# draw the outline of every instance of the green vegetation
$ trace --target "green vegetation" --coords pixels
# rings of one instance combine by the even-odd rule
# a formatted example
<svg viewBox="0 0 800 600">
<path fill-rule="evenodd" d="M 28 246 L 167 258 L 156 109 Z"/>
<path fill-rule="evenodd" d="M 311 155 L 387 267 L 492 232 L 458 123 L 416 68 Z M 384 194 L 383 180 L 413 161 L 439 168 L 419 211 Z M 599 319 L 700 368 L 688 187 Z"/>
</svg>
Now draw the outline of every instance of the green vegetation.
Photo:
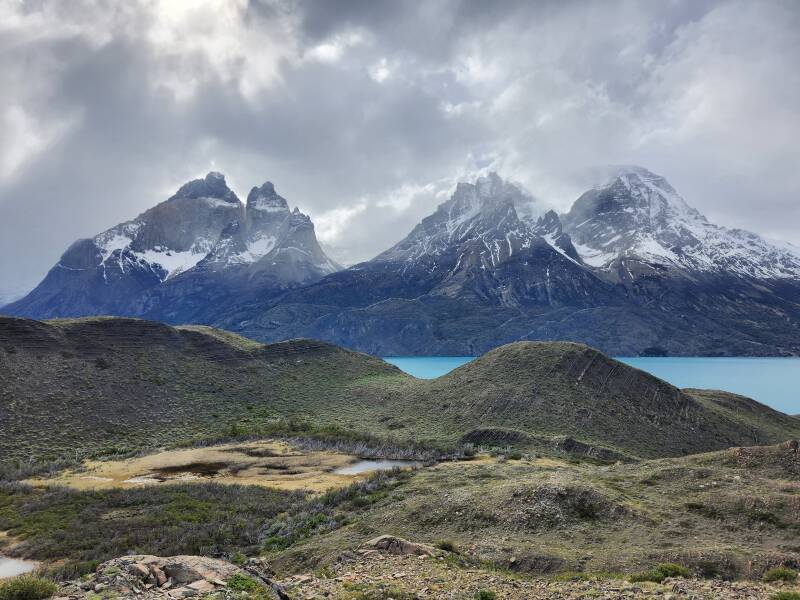
<svg viewBox="0 0 800 600">
<path fill-rule="evenodd" d="M 754 439 L 777 441 L 800 436 L 800 422 L 739 397 L 699 391 L 685 393 L 580 345 L 521 343 L 500 348 L 438 380 L 419 382 L 374 358 L 306 340 L 266 346 L 208 328 L 176 328 L 127 320 L 92 319 L 45 324 L 21 321 L 22 332 L 0 341 L 0 405 L 7 410 L 0 425 L 0 456 L 8 457 L 0 471 L 0 530 L 23 542 L 18 548 L 32 558 L 48 561 L 51 578 L 69 578 L 94 570 L 100 562 L 123 554 L 195 554 L 226 557 L 240 565 L 250 556 L 265 556 L 279 573 L 333 573 L 335 559 L 384 533 L 435 546 L 447 553 L 434 562 L 443 569 L 490 571 L 507 578 L 543 575 L 564 583 L 620 578 L 618 573 L 658 566 L 630 576 L 631 581 L 656 581 L 690 574 L 731 579 L 767 565 L 747 565 L 757 555 L 770 564 L 788 563 L 800 531 L 795 512 L 800 463 L 781 446 L 727 449 L 704 454 L 636 461 L 632 458 L 682 454 Z M 334 449 L 361 455 L 430 459 L 457 454 L 472 461 L 441 461 L 433 468 L 378 473 L 353 485 L 319 495 L 213 483 L 167 484 L 138 489 L 86 491 L 30 487 L 14 480 L 92 458 L 133 455 L 158 445 L 187 446 L 259 437 L 285 437 L 301 449 Z M 347 586 L 346 600 L 406 599 L 409 591 L 373 582 Z M 237 594 L 255 596 L 266 593 L 258 582 L 243 576 L 227 586 Z M 466 593 L 482 600 L 495 597 L 492 591 L 473 584 Z M 789 581 L 790 568 L 764 574 L 771 581 Z M 506 593 L 491 581 L 482 582 L 500 596 Z"/>
<path fill-rule="evenodd" d="M 474 596 L 474 600 L 495 600 L 496 596 L 495 592 L 487 589 L 482 589 L 475 592 Z"/>
<path fill-rule="evenodd" d="M 622 572 L 645 571 L 643 579 L 655 580 L 692 574 L 710 578 L 733 579 L 751 572 L 753 555 L 771 556 L 772 560 L 793 560 L 790 548 L 800 531 L 793 516 L 796 505 L 781 490 L 800 475 L 800 463 L 778 446 L 730 450 L 693 456 L 600 467 L 591 462 L 546 458 L 501 462 L 485 459 L 442 463 L 433 469 L 420 469 L 395 489 L 386 491 L 386 499 L 371 506 L 346 525 L 323 536 L 311 536 L 272 556 L 271 561 L 279 571 L 296 572 L 327 564 L 328 558 L 384 533 L 460 551 L 458 555 L 448 553 L 442 562 L 456 568 L 493 568 L 521 575 L 546 576 L 565 581 L 617 579 Z M 754 528 L 746 507 L 772 511 L 776 519 Z M 687 503 L 716 507 L 714 514 L 686 509 Z"/>
<path fill-rule="evenodd" d="M 57 587 L 52 581 L 45 579 L 29 575 L 24 575 L 0 581 L 0 600 L 41 600 L 53 596 L 57 591 Z"/>
<path fill-rule="evenodd" d="M 459 554 L 458 548 L 455 543 L 451 540 L 439 540 L 435 545 L 435 547 L 444 551 L 449 552 L 455 554 Z"/>
<path fill-rule="evenodd" d="M 666 579 L 672 577 L 689 577 L 690 573 L 688 569 L 679 565 L 671 563 L 661 563 L 651 570 L 639 573 L 633 574 L 628 578 L 632 582 L 643 582 L 647 581 L 651 582 L 660 583 Z"/>
<path fill-rule="evenodd" d="M 235 573 L 226 580 L 227 587 L 234 591 L 240 591 L 252 593 L 257 593 L 264 590 L 264 586 L 253 579 L 240 573 Z"/>
<path fill-rule="evenodd" d="M 241 573 L 235 573 L 226 580 L 226 586 L 228 591 L 233 592 L 233 598 L 246 598 L 249 600 L 270 600 L 274 597 L 261 582 Z"/>
<path fill-rule="evenodd" d="M 0 478 L 11 479 L 71 463 L 87 458 L 126 455 L 161 446 L 264 435 L 297 435 L 411 451 L 418 449 L 450 451 L 466 442 L 478 447 L 502 447 L 505 458 L 519 461 L 527 454 L 571 455 L 605 461 L 706 451 L 758 439 L 774 443 L 800 436 L 800 422 L 746 399 L 714 392 L 685 392 L 579 344 L 525 342 L 503 346 L 437 380 L 415 380 L 377 358 L 302 339 L 265 346 L 230 333 L 203 327 L 174 328 L 144 321 L 107 318 L 44 322 L 0 318 L 0 403 L 6 411 L 0 426 Z"/>
<path fill-rule="evenodd" d="M 345 583 L 345 593 L 339 596 L 338 600 L 413 600 L 416 596 L 408 593 L 396 586 L 380 584 L 367 584 Z"/>
<path fill-rule="evenodd" d="M 625 579 L 625 575 L 621 573 L 605 571 L 593 572 L 583 572 L 567 571 L 555 575 L 552 579 L 555 581 L 562 581 L 566 582 L 573 581 L 595 581 L 616 580 Z"/>
<path fill-rule="evenodd" d="M 774 582 L 778 581 L 791 582 L 797 580 L 797 571 L 786 567 L 775 567 L 767 570 L 763 576 L 763 581 L 768 582 Z"/>
<path fill-rule="evenodd" d="M 284 550 L 298 542 L 335 529 L 350 521 L 354 514 L 377 503 L 387 497 L 388 493 L 410 477 L 411 473 L 404 471 L 377 472 L 369 478 L 346 487 L 330 491 L 318 497 L 309 499 L 303 506 L 295 506 L 265 528 L 265 537 L 261 546 L 261 552 L 272 552 Z"/>
<path fill-rule="evenodd" d="M 774 594 L 770 596 L 770 600 L 800 600 L 800 592 L 781 591 Z"/>
<path fill-rule="evenodd" d="M 26 540 L 26 553 L 39 560 L 68 560 L 51 573 L 56 578 L 69 578 L 93 570 L 99 562 L 130 553 L 153 554 L 165 556 L 184 554 L 211 555 L 220 553 L 250 555 L 264 551 L 288 548 L 298 541 L 338 528 L 352 520 L 361 510 L 409 477 L 407 472 L 380 472 L 365 480 L 318 497 L 300 492 L 289 492 L 254 486 L 238 486 L 211 484 L 179 484 L 154 487 L 83 492 L 62 488 L 35 489 L 20 484 L 0 483 L 0 528 Z"/>
</svg>

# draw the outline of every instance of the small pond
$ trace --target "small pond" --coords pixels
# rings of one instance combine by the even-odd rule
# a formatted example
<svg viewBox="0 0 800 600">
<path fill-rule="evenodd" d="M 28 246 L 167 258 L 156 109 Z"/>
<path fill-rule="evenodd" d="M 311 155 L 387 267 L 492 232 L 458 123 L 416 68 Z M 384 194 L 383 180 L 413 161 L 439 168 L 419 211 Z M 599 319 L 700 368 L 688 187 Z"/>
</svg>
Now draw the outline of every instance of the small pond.
<svg viewBox="0 0 800 600">
<path fill-rule="evenodd" d="M 385 470 L 389 470 L 395 467 L 406 468 L 418 466 L 422 464 L 417 461 L 405 460 L 363 459 L 343 467 L 337 468 L 333 473 L 350 475 L 374 471 Z"/>
<path fill-rule="evenodd" d="M 20 575 L 34 570 L 37 565 L 37 562 L 16 559 L 0 556 L 0 579 Z"/>
</svg>

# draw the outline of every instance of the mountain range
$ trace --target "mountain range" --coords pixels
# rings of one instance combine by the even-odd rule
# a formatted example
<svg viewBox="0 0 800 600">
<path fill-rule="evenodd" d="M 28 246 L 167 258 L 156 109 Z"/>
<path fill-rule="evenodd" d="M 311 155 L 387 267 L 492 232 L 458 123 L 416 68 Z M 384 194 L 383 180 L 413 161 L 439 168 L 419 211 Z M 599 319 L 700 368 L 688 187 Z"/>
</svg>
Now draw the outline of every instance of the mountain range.
<svg viewBox="0 0 800 600">
<path fill-rule="evenodd" d="M 586 343 L 615 355 L 787 355 L 800 353 L 800 248 L 769 241 L 751 232 L 715 225 L 688 204 L 664 178 L 638 166 L 615 167 L 604 182 L 581 195 L 566 214 L 529 210 L 536 202 L 524 190 L 492 173 L 472 183 L 459 183 L 451 197 L 415 227 L 407 237 L 372 260 L 343 269 L 325 255 L 316 239 L 311 221 L 276 193 L 271 182 L 251 191 L 244 207 L 216 172 L 185 185 L 173 197 L 129 222 L 72 245 L 35 291 L 1 310 L 6 314 L 42 318 L 104 314 L 142 317 L 173 323 L 201 323 L 222 327 L 261 341 L 308 337 L 379 355 L 428 354 L 475 355 L 514 340 L 570 340 Z"/>
</svg>

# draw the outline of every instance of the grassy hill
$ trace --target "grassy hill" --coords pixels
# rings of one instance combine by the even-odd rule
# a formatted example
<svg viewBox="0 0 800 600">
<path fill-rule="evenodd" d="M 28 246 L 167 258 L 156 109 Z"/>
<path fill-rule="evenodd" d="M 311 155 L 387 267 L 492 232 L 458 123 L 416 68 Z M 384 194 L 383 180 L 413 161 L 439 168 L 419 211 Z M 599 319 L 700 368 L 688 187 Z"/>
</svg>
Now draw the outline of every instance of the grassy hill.
<svg viewBox="0 0 800 600">
<path fill-rule="evenodd" d="M 539 450 L 573 450 L 599 456 L 657 457 L 780 441 L 800 435 L 800 422 L 747 399 L 717 392 L 683 391 L 583 345 L 559 342 L 510 344 L 497 349 L 435 381 L 417 380 L 376 358 L 315 341 L 297 340 L 265 345 L 223 331 L 200 327 L 177 328 L 135 319 L 99 318 L 42 322 L 0 316 L 0 463 L 78 457 L 86 453 L 149 448 L 230 434 L 269 433 L 279 424 L 304 422 L 394 441 L 455 446 L 466 440 L 489 445 L 512 445 Z"/>
<path fill-rule="evenodd" d="M 750 399 L 725 392 L 702 390 L 681 390 L 645 372 L 626 365 L 584 345 L 562 342 L 518 342 L 500 347 L 436 380 L 405 392 L 420 414 L 432 403 L 437 404 L 437 427 L 444 431 L 462 431 L 480 427 L 489 434 L 494 428 L 500 441 L 505 434 L 512 441 L 529 436 L 571 436 L 584 442 L 639 457 L 677 456 L 740 445 L 772 444 L 800 434 L 796 420 Z"/>
<path fill-rule="evenodd" d="M 700 577 L 759 578 L 767 568 L 782 564 L 796 568 L 800 564 L 797 514 L 800 489 L 800 463 L 790 450 L 777 446 L 735 448 L 683 457 L 601 466 L 585 462 L 546 458 L 498 461 L 451 462 L 418 471 L 411 480 L 351 524 L 323 536 L 297 544 L 272 561 L 276 568 L 294 571 L 323 563 L 333 564 L 340 553 L 378 535 L 389 534 L 430 545 L 444 540 L 461 554 L 457 558 L 467 563 L 494 565 L 496 569 L 524 574 L 548 574 L 567 571 L 602 573 L 648 569 L 658 562 L 679 563 Z"/>
<path fill-rule="evenodd" d="M 231 558 L 236 555 L 264 556 L 279 574 L 316 572 L 323 579 L 351 572 L 364 557 L 357 551 L 366 541 L 386 533 L 449 550 L 443 561 L 421 561 L 414 555 L 411 564 L 394 565 L 388 574 L 405 573 L 393 583 L 406 583 L 418 592 L 430 584 L 414 565 L 441 564 L 453 568 L 439 575 L 442 592 L 458 591 L 467 573 L 482 572 L 492 576 L 513 576 L 519 584 L 528 576 L 581 571 L 585 577 L 615 578 L 614 573 L 645 571 L 660 563 L 678 563 L 696 577 L 759 579 L 769 567 L 799 567 L 800 460 L 788 449 L 778 445 L 736 448 L 690 456 L 603 465 L 573 459 L 525 456 L 520 459 L 481 456 L 471 461 L 448 461 L 414 471 L 385 472 L 321 496 L 259 487 L 202 483 L 179 483 L 131 489 L 75 490 L 56 487 L 37 488 L 0 482 L 0 527 L 19 544 L 12 547 L 13 554 L 48 561 L 56 573 L 66 577 L 94 571 L 98 561 L 125 554 L 201 554 Z M 705 591 L 703 598 L 734 597 Z M 597 595 L 553 595 L 535 597 L 593 597 Z M 381 553 L 375 557 L 380 565 L 391 558 Z M 662 595 L 673 592 L 671 581 Z M 768 598 L 749 594 L 735 597 Z M 391 597 L 413 598 L 412 594 Z"/>
</svg>

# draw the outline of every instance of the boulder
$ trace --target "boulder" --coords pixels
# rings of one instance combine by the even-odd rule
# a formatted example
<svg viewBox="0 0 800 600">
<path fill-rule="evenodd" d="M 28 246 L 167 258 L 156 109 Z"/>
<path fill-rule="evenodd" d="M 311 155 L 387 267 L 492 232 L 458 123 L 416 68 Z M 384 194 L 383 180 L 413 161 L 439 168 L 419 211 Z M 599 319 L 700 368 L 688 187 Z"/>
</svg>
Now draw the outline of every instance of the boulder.
<svg viewBox="0 0 800 600">
<path fill-rule="evenodd" d="M 140 598 L 186 598 L 194 596 L 203 596 L 225 588 L 227 580 L 235 574 L 242 574 L 262 583 L 269 597 L 284 600 L 288 598 L 280 586 L 274 583 L 268 566 L 262 559 L 250 559 L 242 568 L 223 560 L 200 556 L 183 555 L 168 557 L 149 555 L 129 555 L 110 560 L 99 565 L 91 581 L 71 583 L 72 589 L 86 591 L 108 590 L 121 598 L 135 597 Z"/>
<path fill-rule="evenodd" d="M 424 544 L 416 543 L 391 535 L 382 535 L 366 542 L 364 547 L 382 551 L 390 554 L 403 555 L 435 556 L 439 553 L 435 547 Z"/>
<path fill-rule="evenodd" d="M 800 441 L 796 440 L 797 439 L 793 439 L 785 442 L 781 445 L 783 448 L 791 451 L 795 454 L 798 454 L 798 450 L 800 447 Z"/>
</svg>

